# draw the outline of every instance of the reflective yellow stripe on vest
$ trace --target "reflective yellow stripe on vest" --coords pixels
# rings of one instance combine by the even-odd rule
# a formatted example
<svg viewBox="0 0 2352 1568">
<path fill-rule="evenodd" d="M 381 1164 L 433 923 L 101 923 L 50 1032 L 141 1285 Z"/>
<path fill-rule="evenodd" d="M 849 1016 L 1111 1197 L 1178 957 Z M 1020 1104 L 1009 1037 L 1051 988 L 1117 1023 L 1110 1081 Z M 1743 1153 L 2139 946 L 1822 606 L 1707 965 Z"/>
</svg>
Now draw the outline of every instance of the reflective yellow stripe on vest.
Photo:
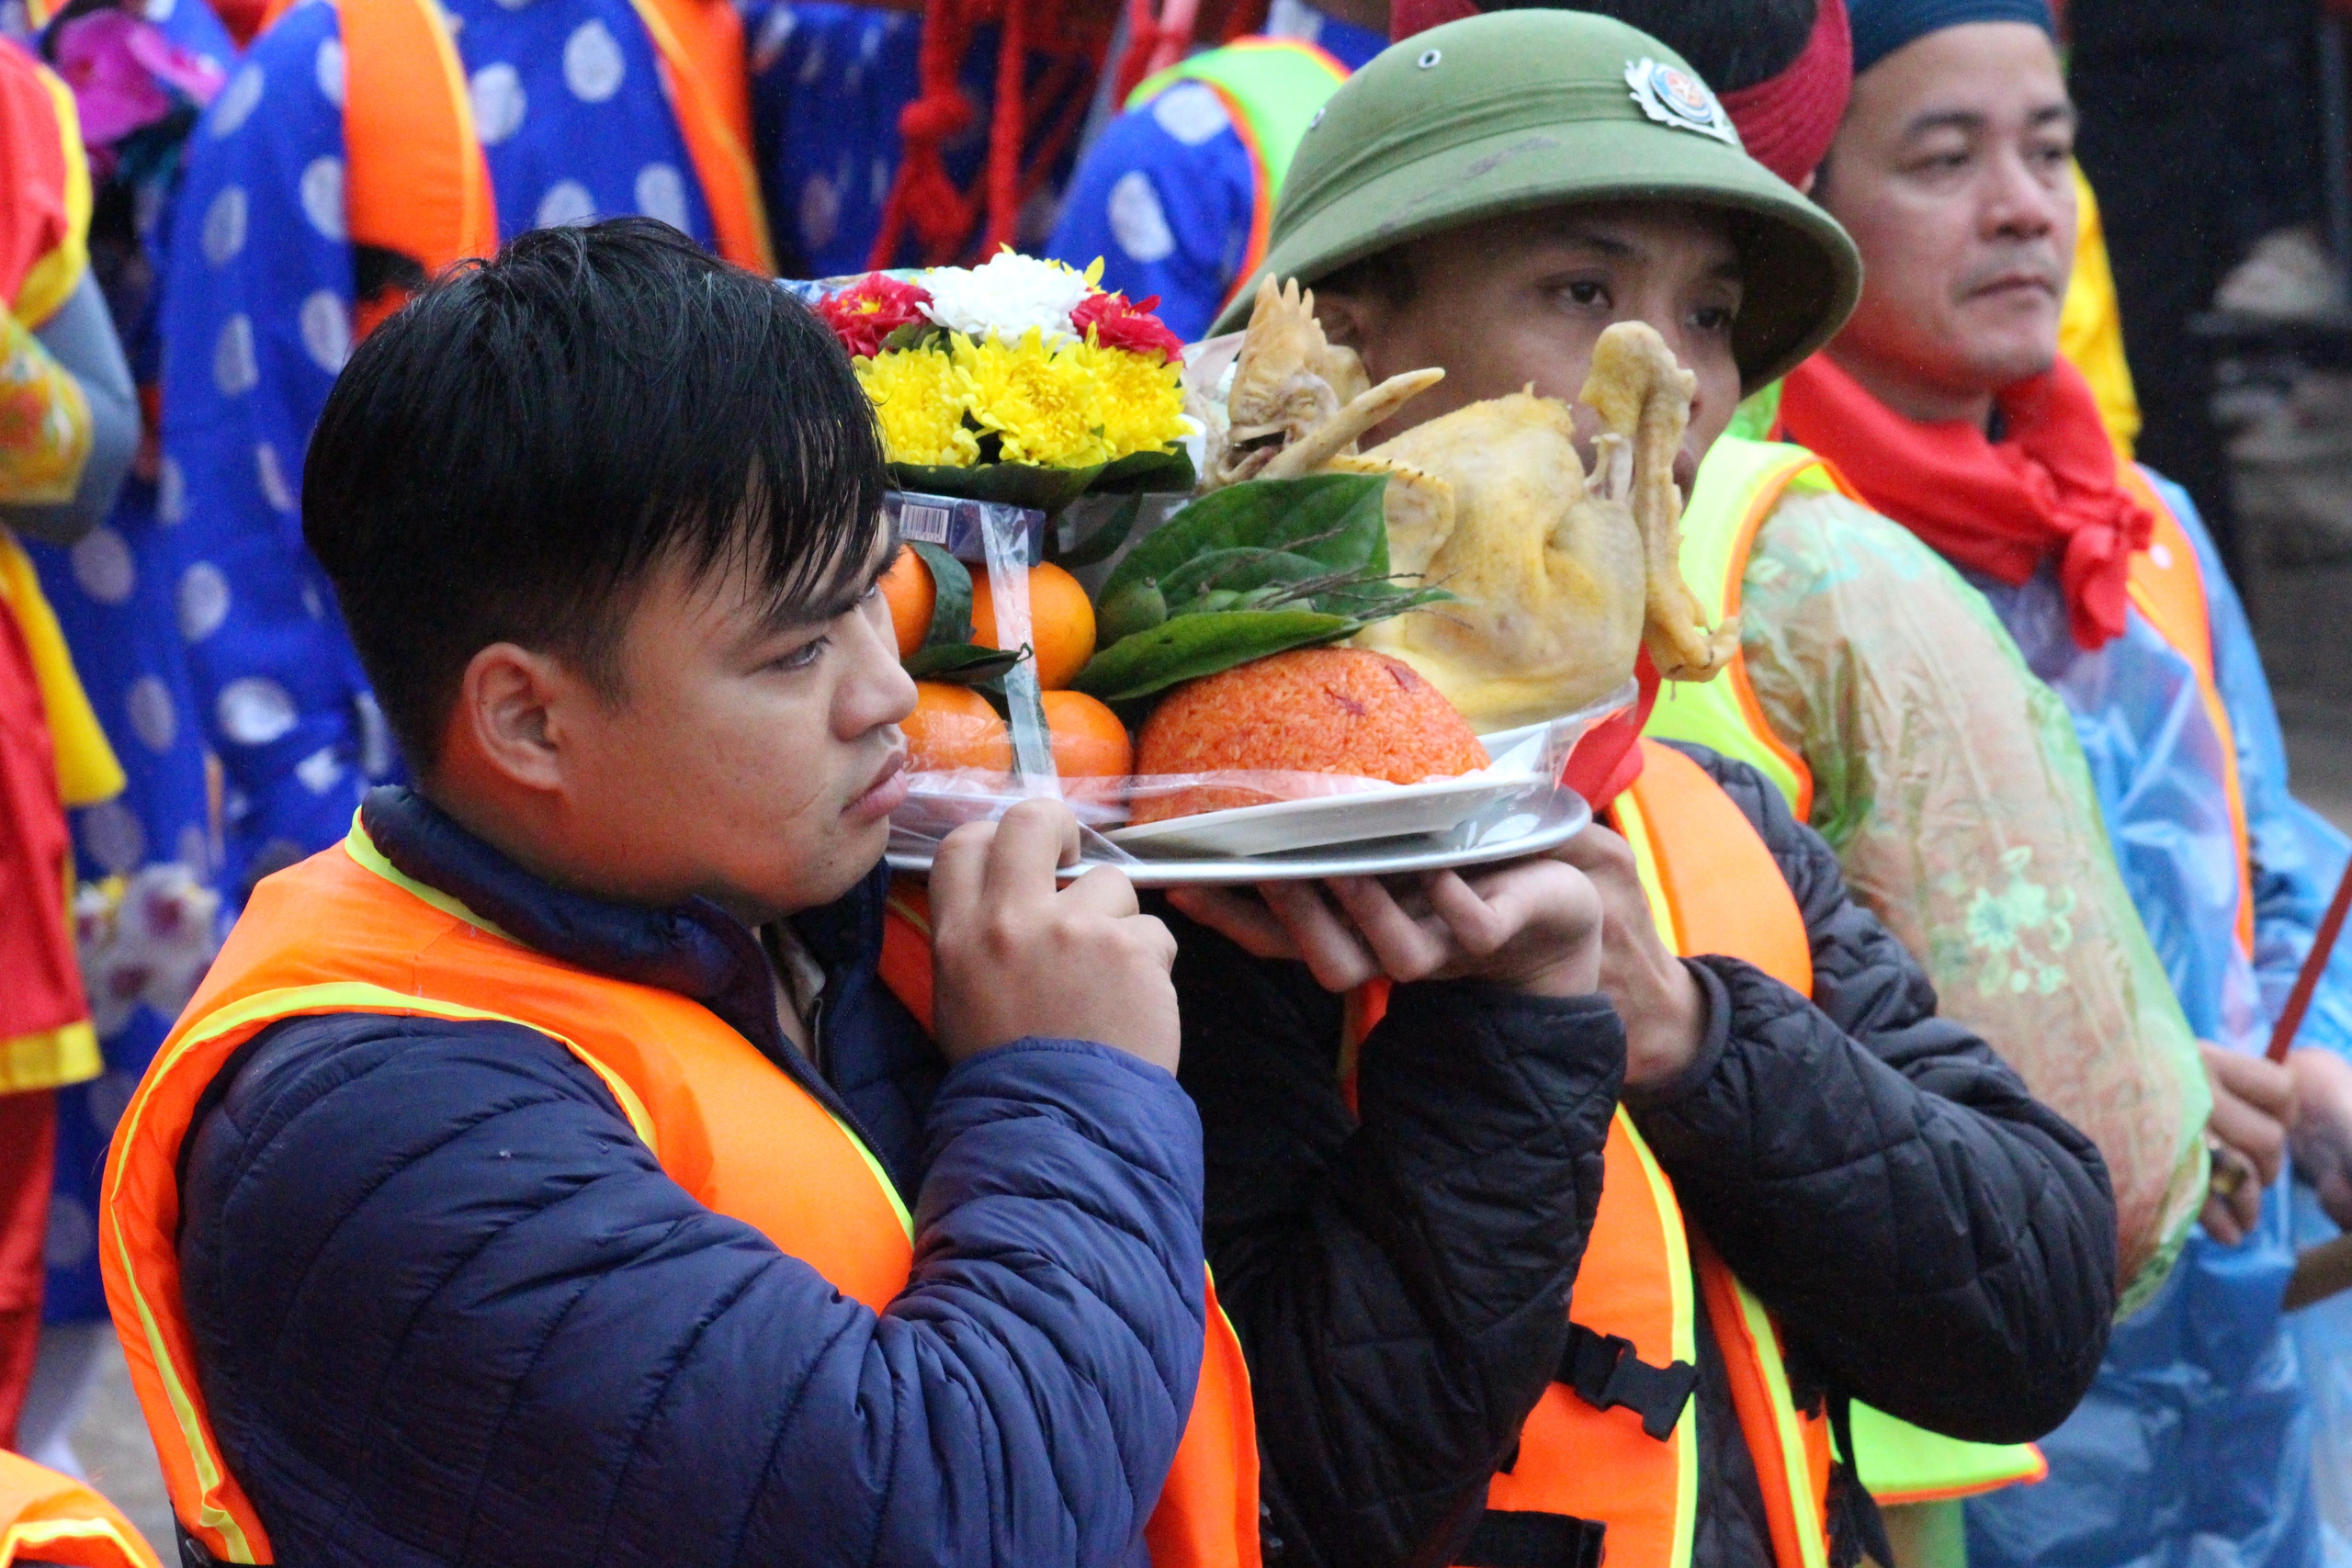
<svg viewBox="0 0 2352 1568">
<path fill-rule="evenodd" d="M 1786 492 L 1834 491 L 1837 485 L 1816 457 L 1801 447 L 1726 435 L 1718 439 L 1701 465 L 1691 498 L 1682 518 L 1681 570 L 1712 625 L 1720 623 L 1741 608 L 1741 581 L 1758 528 Z M 1809 817 L 1813 779 L 1801 756 L 1775 735 L 1763 718 L 1742 655 L 1736 653 L 1729 666 L 1710 682 L 1670 682 L 1663 688 L 1645 732 L 1654 737 L 1698 743 L 1754 766 L 1780 789 L 1801 822 Z"/>
<path fill-rule="evenodd" d="M 1777 1337 L 1761 1304 L 1736 1280 L 1740 1323 L 1714 1325 L 1719 1337 L 1738 1332 L 1755 1345 L 1771 1400 L 1773 1437 L 1781 1462 L 1781 1476 L 1789 1499 L 1788 1515 L 1795 1519 L 1803 1568 L 1827 1568 L 1827 1552 L 1816 1497 L 1810 1495 L 1810 1471 L 1803 1449 L 1802 1422 L 1790 1393 Z M 1687 949 L 1660 867 L 1656 832 L 1632 790 L 1619 795 L 1611 807 L 1618 828 L 1634 853 L 1636 871 L 1661 939 L 1669 951 L 1681 955 Z M 1689 1563 L 1693 1536 L 1697 1486 L 1697 1445 L 1688 1426 L 1682 1431 L 1682 1472 L 1679 1497 L 1676 1564 Z M 1696 1363 L 1695 1305 L 1690 1300 L 1691 1262 L 1679 1224 L 1676 1231 L 1677 1354 Z M 1621 1109 L 1619 1113 L 1655 1189 L 1662 1192 L 1661 1212 L 1680 1215 L 1667 1179 Z M 1758 1455 L 1759 1485 L 1770 1472 L 1764 1455 Z M 1696 1421 L 1696 1399 L 1683 1411 L 1685 1424 Z M 1737 1350 L 1729 1344 L 1720 1347 L 1727 1361 Z"/>
<path fill-rule="evenodd" d="M 1699 1488 L 1698 1401 L 1694 1396 L 1685 1406 L 1676 1429 L 1678 1461 L 1674 1562 L 1690 1563 L 1695 1540 L 1695 1522 Z M 1698 1302 L 1687 1232 L 1679 1223 L 1668 1226 L 1668 1258 L 1675 1319 L 1673 1349 L 1675 1359 L 1695 1366 L 1698 1360 L 1697 1337 Z M 1646 1184 L 1660 1213 L 1679 1218 L 1680 1209 L 1669 1181 L 1623 1106 L 1614 1113 L 1639 1160 Z"/>
</svg>

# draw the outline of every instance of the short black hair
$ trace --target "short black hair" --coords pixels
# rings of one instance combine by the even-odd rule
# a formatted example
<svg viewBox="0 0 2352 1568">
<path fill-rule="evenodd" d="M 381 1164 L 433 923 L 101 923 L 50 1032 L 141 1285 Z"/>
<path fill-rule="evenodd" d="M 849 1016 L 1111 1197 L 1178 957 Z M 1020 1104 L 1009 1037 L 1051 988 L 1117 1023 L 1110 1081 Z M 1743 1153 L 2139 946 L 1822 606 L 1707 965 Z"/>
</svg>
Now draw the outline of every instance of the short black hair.
<svg viewBox="0 0 2352 1568">
<path fill-rule="evenodd" d="M 305 538 L 328 574 L 380 706 L 413 769 L 429 773 L 466 665 L 481 648 L 503 639 L 556 654 L 618 702 L 621 636 L 650 570 L 674 557 L 696 575 L 740 568 L 784 611 L 837 597 L 865 569 L 879 540 L 885 463 L 871 406 L 834 336 L 789 292 L 708 254 L 669 226 L 639 218 L 526 232 L 487 261 L 464 263 L 408 303 L 358 346 L 332 390 L 308 450 L 301 491 Z"/>
<path fill-rule="evenodd" d="M 1542 8 L 1580 11 L 1611 17 L 1648 34 L 1676 52 L 1715 93 L 1729 93 L 1769 80 L 1787 68 L 1805 48 L 1816 18 L 1816 0 L 1481 0 L 1480 10 Z"/>
</svg>

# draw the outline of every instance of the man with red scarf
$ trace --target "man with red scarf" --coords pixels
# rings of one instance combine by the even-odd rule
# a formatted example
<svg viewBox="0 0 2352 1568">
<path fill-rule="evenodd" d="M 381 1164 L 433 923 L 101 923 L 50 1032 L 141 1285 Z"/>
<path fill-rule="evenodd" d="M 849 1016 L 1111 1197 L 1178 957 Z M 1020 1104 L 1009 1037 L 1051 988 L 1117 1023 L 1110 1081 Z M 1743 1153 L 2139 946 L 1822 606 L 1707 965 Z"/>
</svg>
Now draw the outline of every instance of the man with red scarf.
<svg viewBox="0 0 2352 1568">
<path fill-rule="evenodd" d="M 2253 1568 L 2317 1562 L 2321 1551 L 2310 1485 L 2311 1430 L 2294 1346 L 2280 1330 L 2280 1297 L 2294 1258 L 2287 1186 L 2277 1182 L 2257 1209 L 2240 1151 L 2271 1179 L 2261 1122 L 2285 1122 L 2296 1164 L 2338 1222 L 2352 1218 L 2345 1155 L 2352 1136 L 2352 966 L 2336 960 L 2287 1073 L 2267 1074 L 2258 1055 L 2346 852 L 2345 842 L 2289 795 L 2278 723 L 2242 610 L 2187 494 L 2118 454 L 2081 375 L 2058 355 L 2058 325 L 2077 221 L 2070 164 L 2074 120 L 2041 0 L 1856 0 L 1853 100 L 1814 192 L 1862 249 L 1867 276 L 1862 303 L 1838 339 L 1786 381 L 1781 413 L 1788 436 L 1831 459 L 1875 509 L 1909 527 L 1982 589 L 2030 663 L 2074 714 L 2124 878 L 2205 1052 L 2216 1083 L 2217 1191 L 2226 1199 L 2157 1299 L 2119 1325 L 2098 1385 L 2079 1413 L 2046 1443 L 2051 1480 L 1970 1504 L 1970 1556 L 1978 1565 L 2064 1562 L 2076 1568 L 2196 1560 Z"/>
</svg>

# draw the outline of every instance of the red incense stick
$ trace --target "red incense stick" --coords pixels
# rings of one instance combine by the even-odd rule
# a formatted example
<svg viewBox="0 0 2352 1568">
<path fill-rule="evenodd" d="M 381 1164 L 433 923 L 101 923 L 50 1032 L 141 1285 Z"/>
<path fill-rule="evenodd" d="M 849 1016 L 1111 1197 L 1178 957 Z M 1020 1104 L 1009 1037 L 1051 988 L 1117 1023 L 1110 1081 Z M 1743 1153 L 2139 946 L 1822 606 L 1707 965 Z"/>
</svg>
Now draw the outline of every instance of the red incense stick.
<svg viewBox="0 0 2352 1568">
<path fill-rule="evenodd" d="M 2284 1063 L 2346 919 L 2348 906 L 2352 906 L 2352 863 L 2348 863 L 2322 921 L 2287 1002 L 2274 1028 L 2266 1055 L 2274 1063 Z"/>
</svg>

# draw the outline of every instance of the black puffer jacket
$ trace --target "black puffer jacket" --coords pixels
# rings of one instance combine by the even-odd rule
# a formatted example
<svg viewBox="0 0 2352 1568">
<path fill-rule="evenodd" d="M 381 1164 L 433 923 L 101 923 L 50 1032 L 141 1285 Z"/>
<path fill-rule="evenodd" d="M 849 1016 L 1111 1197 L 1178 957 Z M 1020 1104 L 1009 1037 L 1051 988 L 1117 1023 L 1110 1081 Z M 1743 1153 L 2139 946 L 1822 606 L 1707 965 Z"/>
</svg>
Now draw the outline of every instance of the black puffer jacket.
<svg viewBox="0 0 2352 1568">
<path fill-rule="evenodd" d="M 1218 1291 L 1251 1361 L 1272 1536 L 1283 1567 L 1450 1562 L 1476 1525 L 1489 1476 L 1557 1365 L 1623 1066 L 1623 1032 L 1599 998 L 1544 1003 L 1465 984 L 1403 987 L 1362 1053 L 1358 1122 L 1336 1087 L 1342 1007 L 1296 965 L 1261 964 L 1180 919 L 1184 1081 L 1202 1111 L 1207 1147 L 1207 1237 Z M 1900 942 L 1848 896 L 1836 858 L 1757 772 L 1698 748 L 1684 748 L 1723 784 L 1772 849 L 1807 920 L 1816 976 L 1812 1001 L 1738 960 L 1694 960 L 1712 1015 L 1700 1056 L 1679 1081 L 1627 1101 L 1690 1215 L 1782 1324 L 1799 1379 L 1958 1438 L 2018 1442 L 2053 1428 L 2091 1383 L 2116 1301 L 2114 1213 L 2108 1176 L 2094 1145 L 2028 1091 L 1983 1040 L 1937 1013 L 1930 983 Z M 1761 1507 L 1713 1370 L 1702 1364 L 1700 1568 L 1755 1561 Z"/>
</svg>

